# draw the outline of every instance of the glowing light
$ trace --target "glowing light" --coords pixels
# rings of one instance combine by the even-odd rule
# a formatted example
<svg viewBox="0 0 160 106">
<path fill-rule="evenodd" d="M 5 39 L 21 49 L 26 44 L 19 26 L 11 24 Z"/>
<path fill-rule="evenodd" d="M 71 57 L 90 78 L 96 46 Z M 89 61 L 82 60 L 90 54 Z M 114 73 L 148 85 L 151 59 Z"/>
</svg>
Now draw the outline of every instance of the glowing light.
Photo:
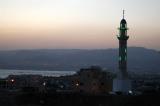
<svg viewBox="0 0 160 106">
<path fill-rule="evenodd" d="M 43 86 L 46 86 L 46 82 L 45 83 L 44 81 Z"/>
<path fill-rule="evenodd" d="M 12 79 L 11 78 L 11 82 L 14 82 L 16 80 Z"/>
<path fill-rule="evenodd" d="M 76 83 L 76 86 L 79 86 L 79 83 Z"/>
<path fill-rule="evenodd" d="M 133 93 L 130 89 L 129 92 L 129 94 L 132 94 Z"/>
</svg>

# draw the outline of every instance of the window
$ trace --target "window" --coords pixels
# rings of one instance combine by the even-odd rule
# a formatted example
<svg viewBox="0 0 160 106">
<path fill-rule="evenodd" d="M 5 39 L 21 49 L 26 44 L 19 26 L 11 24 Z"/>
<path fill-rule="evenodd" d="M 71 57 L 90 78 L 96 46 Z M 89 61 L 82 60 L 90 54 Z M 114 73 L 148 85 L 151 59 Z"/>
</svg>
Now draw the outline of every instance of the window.
<svg viewBox="0 0 160 106">
<path fill-rule="evenodd" d="M 127 49 L 125 47 L 125 53 L 127 53 Z"/>
</svg>

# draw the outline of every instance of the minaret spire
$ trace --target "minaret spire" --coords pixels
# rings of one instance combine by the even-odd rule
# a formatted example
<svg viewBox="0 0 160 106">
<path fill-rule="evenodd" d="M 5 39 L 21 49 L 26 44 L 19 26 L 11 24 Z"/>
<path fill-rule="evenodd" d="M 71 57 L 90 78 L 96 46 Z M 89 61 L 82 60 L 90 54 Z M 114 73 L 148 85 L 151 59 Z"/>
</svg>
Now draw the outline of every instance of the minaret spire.
<svg viewBox="0 0 160 106">
<path fill-rule="evenodd" d="M 123 18 L 124 20 L 124 16 L 125 10 L 123 10 Z"/>
</svg>

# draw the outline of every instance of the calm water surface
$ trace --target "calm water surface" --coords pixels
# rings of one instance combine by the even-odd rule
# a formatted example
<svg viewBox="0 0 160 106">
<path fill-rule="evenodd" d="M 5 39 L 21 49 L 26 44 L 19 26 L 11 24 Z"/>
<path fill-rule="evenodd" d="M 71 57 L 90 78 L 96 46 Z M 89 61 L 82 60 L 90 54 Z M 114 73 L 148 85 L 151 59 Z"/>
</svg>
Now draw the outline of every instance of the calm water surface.
<svg viewBox="0 0 160 106">
<path fill-rule="evenodd" d="M 61 76 L 72 75 L 76 73 L 75 71 L 47 71 L 43 70 L 45 71 L 41 70 L 43 71 L 33 70 L 19 70 L 5 69 L 0 69 L 0 78 L 5 78 L 9 75 L 25 75 L 23 74 L 28 75 L 30 74 L 35 75 L 50 76 Z"/>
</svg>

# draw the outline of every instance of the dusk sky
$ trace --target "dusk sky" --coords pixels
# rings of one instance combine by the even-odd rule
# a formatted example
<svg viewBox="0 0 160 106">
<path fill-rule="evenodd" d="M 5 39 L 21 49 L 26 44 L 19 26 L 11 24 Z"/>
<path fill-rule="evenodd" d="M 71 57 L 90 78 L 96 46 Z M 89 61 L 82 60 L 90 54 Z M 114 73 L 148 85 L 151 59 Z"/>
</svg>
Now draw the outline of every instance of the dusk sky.
<svg viewBox="0 0 160 106">
<path fill-rule="evenodd" d="M 116 37 L 118 33 L 117 29 L 122 18 L 122 14 L 123 8 L 125 11 L 125 17 L 128 23 L 129 30 L 128 34 L 130 37 L 128 41 L 128 46 L 133 46 L 144 47 L 152 49 L 160 50 L 160 0 L 0 0 L 0 50 L 21 49 L 66 49 L 70 48 L 85 49 L 95 49 L 118 48 L 118 41 Z"/>
</svg>

